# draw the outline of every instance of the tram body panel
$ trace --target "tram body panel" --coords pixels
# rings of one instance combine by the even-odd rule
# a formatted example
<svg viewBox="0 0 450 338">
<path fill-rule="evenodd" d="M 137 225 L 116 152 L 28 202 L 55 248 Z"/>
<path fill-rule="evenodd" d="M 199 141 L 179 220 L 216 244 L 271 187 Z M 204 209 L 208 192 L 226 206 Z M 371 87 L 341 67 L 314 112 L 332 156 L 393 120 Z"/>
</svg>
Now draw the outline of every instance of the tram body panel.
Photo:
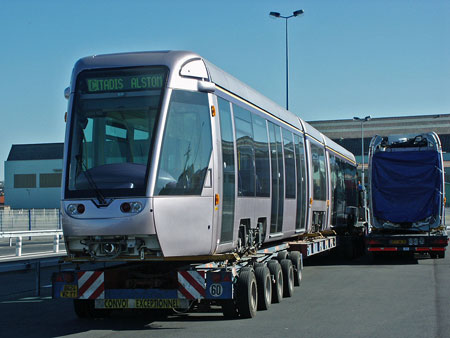
<svg viewBox="0 0 450 338">
<path fill-rule="evenodd" d="M 174 197 L 158 197 L 154 199 L 154 215 L 156 232 L 161 246 L 162 252 L 165 257 L 207 255 L 213 252 L 212 244 L 213 240 L 213 197 L 192 196 L 186 197 Z"/>
<path fill-rule="evenodd" d="M 62 201 L 61 206 L 62 223 L 63 231 L 65 236 L 74 236 L 78 237 L 85 236 L 108 236 L 136 234 L 143 235 L 156 235 L 152 214 L 152 198 L 131 199 L 141 203 L 144 208 L 137 214 L 125 214 L 120 211 L 120 205 L 126 201 L 130 201 L 130 199 L 116 199 L 112 200 L 111 204 L 105 207 L 99 208 L 94 204 L 92 200 Z M 72 204 L 83 204 L 85 207 L 85 212 L 81 215 L 69 216 L 66 210 Z"/>
</svg>

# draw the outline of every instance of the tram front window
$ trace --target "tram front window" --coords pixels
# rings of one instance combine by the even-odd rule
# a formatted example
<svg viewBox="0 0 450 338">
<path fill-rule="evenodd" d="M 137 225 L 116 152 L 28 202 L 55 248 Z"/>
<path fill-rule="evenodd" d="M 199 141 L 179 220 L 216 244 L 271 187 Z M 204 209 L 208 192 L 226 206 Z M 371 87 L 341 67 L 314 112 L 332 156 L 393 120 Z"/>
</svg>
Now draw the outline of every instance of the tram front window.
<svg viewBox="0 0 450 338">
<path fill-rule="evenodd" d="M 154 68 L 108 71 L 94 71 L 83 73 L 78 78 L 75 98 L 73 108 L 69 148 L 68 178 L 66 182 L 66 197 L 93 197 L 99 194 L 94 191 L 99 189 L 104 197 L 124 196 L 144 196 L 146 191 L 146 178 L 148 174 L 147 166 L 151 147 L 151 143 L 159 114 L 163 87 L 166 75 L 166 69 L 159 67 Z"/>
</svg>

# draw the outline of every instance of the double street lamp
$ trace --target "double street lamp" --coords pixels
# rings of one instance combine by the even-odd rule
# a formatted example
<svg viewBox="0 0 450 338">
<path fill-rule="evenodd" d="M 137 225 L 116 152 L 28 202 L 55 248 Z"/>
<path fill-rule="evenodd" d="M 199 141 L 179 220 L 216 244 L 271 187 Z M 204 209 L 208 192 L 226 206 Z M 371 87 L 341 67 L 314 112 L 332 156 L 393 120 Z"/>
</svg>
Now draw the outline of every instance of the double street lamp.
<svg viewBox="0 0 450 338">
<path fill-rule="evenodd" d="M 354 122 L 355 121 L 359 121 L 361 124 L 361 147 L 362 175 L 362 179 L 363 199 L 363 203 L 364 209 L 366 206 L 366 192 L 365 185 L 364 164 L 364 123 L 372 119 L 370 115 L 363 118 L 355 117 L 353 117 Z"/>
<path fill-rule="evenodd" d="M 288 69 L 289 71 L 288 62 L 288 19 L 302 15 L 305 11 L 302 9 L 293 12 L 293 14 L 289 16 L 284 16 L 282 15 L 278 12 L 270 12 L 269 15 L 274 18 L 280 18 L 285 19 L 285 26 L 286 52 L 286 108 L 288 111 L 288 92 L 289 80 Z"/>
</svg>

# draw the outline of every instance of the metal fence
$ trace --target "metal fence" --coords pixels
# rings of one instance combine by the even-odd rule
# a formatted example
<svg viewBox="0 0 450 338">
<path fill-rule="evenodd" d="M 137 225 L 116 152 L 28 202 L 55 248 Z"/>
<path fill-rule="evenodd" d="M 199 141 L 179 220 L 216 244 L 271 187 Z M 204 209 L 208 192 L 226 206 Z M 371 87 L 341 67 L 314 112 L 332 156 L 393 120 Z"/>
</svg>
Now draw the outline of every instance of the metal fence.
<svg viewBox="0 0 450 338">
<path fill-rule="evenodd" d="M 62 228 L 61 225 L 60 209 L 7 209 L 5 210 L 0 210 L 0 232 L 17 231 L 51 230 L 58 230 Z"/>
</svg>

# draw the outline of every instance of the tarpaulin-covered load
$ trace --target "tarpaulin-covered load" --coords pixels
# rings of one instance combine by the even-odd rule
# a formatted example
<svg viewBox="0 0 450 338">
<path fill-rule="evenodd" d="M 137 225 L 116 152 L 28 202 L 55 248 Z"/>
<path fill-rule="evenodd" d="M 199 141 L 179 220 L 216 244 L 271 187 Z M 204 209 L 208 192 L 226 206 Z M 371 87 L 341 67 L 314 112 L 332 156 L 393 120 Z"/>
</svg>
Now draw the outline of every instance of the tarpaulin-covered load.
<svg viewBox="0 0 450 338">
<path fill-rule="evenodd" d="M 372 193 L 373 215 L 382 220 L 394 223 L 412 223 L 425 220 L 431 216 L 438 218 L 440 213 L 442 175 L 440 164 L 440 154 L 436 151 L 397 151 L 393 152 L 376 152 L 372 159 Z"/>
</svg>

